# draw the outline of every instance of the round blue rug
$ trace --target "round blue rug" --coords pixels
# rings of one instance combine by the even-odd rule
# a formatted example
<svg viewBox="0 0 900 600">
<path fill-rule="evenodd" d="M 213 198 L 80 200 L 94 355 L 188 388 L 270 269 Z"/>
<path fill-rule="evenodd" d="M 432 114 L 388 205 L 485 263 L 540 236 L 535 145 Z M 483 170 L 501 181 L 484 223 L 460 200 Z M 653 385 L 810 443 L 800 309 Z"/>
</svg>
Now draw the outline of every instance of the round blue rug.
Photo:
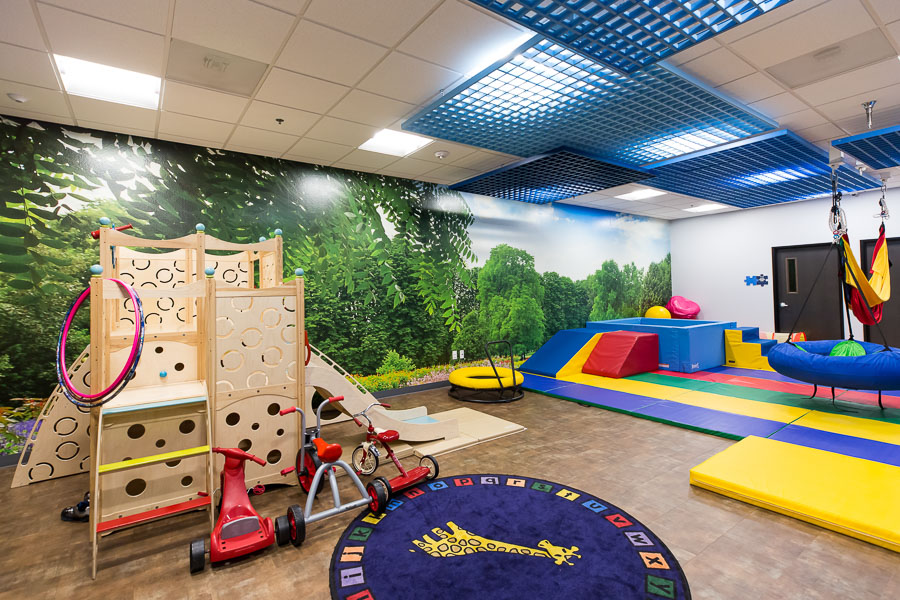
<svg viewBox="0 0 900 600">
<path fill-rule="evenodd" d="M 381 518 L 365 511 L 347 527 L 333 553 L 330 572 L 332 598 L 340 600 L 400 600 L 415 598 L 464 600 L 469 598 L 524 599 L 690 599 L 690 591 L 682 569 L 668 548 L 645 526 L 617 507 L 572 487 L 533 478 L 502 475 L 464 475 L 428 481 L 394 496 Z"/>
</svg>

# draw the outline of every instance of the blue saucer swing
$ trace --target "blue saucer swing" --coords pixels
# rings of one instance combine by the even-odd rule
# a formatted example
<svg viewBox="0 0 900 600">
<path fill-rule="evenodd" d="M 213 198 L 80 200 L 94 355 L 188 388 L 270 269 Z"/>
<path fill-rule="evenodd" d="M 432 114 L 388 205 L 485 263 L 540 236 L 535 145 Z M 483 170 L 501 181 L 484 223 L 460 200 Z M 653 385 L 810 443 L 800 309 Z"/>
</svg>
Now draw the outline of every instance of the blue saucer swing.
<svg viewBox="0 0 900 600">
<path fill-rule="evenodd" d="M 781 374 L 816 386 L 811 397 L 815 397 L 819 385 L 832 387 L 832 403 L 835 403 L 835 388 L 878 391 L 878 405 L 883 409 L 881 392 L 885 390 L 900 390 L 900 350 L 889 346 L 879 324 L 883 315 L 882 304 L 890 298 L 890 276 L 884 222 L 889 216 L 886 205 L 884 183 L 880 203 L 882 221 L 870 269 L 871 277 L 866 279 L 850 248 L 844 212 L 840 207 L 841 194 L 837 189 L 837 175 L 832 172 L 832 204 L 830 221 L 834 242 L 812 287 L 810 296 L 833 249 L 837 249 L 839 256 L 839 273 L 848 317 L 849 339 L 782 343 L 769 351 L 768 360 L 771 367 Z M 851 311 L 863 324 L 876 326 L 885 344 L 855 341 L 849 316 Z M 809 295 L 801 308 L 800 315 L 808 302 Z"/>
</svg>

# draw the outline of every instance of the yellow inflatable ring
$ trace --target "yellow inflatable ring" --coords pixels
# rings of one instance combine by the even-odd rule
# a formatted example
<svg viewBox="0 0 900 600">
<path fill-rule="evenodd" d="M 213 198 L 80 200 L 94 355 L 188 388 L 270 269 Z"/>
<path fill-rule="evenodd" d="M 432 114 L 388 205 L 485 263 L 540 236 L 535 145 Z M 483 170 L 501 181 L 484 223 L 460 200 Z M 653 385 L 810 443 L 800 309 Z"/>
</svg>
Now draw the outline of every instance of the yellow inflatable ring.
<svg viewBox="0 0 900 600">
<path fill-rule="evenodd" d="M 489 366 L 481 366 L 479 367 L 465 367 L 452 371 L 449 376 L 449 381 L 452 385 L 472 389 L 500 389 L 502 381 L 502 388 L 510 388 L 523 383 L 524 378 L 521 374 L 504 367 L 497 367 L 497 373 L 500 377 L 499 383 L 493 368 Z"/>
</svg>

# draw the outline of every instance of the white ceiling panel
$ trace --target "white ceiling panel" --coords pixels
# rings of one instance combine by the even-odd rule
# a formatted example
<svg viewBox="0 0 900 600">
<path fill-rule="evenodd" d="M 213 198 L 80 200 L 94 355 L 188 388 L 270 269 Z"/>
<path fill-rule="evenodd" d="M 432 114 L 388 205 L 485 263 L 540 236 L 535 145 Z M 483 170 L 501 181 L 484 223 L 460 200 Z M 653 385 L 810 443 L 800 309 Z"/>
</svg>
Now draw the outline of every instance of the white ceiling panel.
<svg viewBox="0 0 900 600">
<path fill-rule="evenodd" d="M 374 152 L 356 149 L 352 151 L 339 161 L 344 164 L 348 164 L 358 168 L 376 170 L 384 168 L 397 161 L 397 157 Z"/>
<path fill-rule="evenodd" d="M 775 24 L 768 28 L 731 43 L 729 47 L 739 55 L 762 69 L 815 50 L 821 46 L 824 40 L 838 41 L 872 29 L 875 25 L 868 13 L 857 0 L 831 0 L 806 12 Z"/>
<path fill-rule="evenodd" d="M 440 166 L 434 170 L 429 172 L 429 175 L 455 183 L 471 178 L 480 173 L 476 170 L 468 169 L 451 165 L 443 165 L 445 166 Z"/>
<path fill-rule="evenodd" d="M 105 131 L 147 138 L 154 138 L 154 132 L 152 129 L 148 130 L 140 129 L 126 125 L 114 124 L 103 122 L 85 121 L 79 120 L 78 125 L 85 128 L 101 131 Z"/>
<path fill-rule="evenodd" d="M 455 160 L 450 157 L 448 159 L 452 165 L 465 168 L 477 170 L 481 172 L 493 170 L 517 160 L 517 157 L 478 150 Z"/>
<path fill-rule="evenodd" d="M 255 0 L 256 2 L 282 11 L 292 15 L 296 15 L 300 13 L 307 4 L 308 4 L 309 0 Z"/>
<path fill-rule="evenodd" d="M 158 138 L 163 140 L 196 146 L 214 148 L 221 148 L 223 144 L 210 140 L 205 140 L 192 138 L 184 136 L 176 135 L 160 132 Z"/>
<path fill-rule="evenodd" d="M 846 132 L 833 124 L 829 122 L 809 128 L 803 129 L 796 131 L 797 134 L 811 142 L 816 142 L 824 140 L 833 140 L 845 136 Z"/>
<path fill-rule="evenodd" d="M 241 120 L 241 124 L 256 128 L 263 129 L 299 136 L 307 132 L 312 125 L 321 117 L 317 114 L 254 100 Z M 284 119 L 283 123 L 279 124 L 275 119 Z"/>
<path fill-rule="evenodd" d="M 319 164 L 324 163 L 329 164 L 341 158 L 353 150 L 353 147 L 338 144 L 330 142 L 303 138 L 296 143 L 285 155 L 286 158 L 296 158 L 300 160 L 307 158 L 311 159 Z"/>
<path fill-rule="evenodd" d="M 726 48 L 720 48 L 691 61 L 683 64 L 679 68 L 713 86 L 717 86 L 757 72 L 755 69 Z"/>
<path fill-rule="evenodd" d="M 876 119 L 884 108 L 900 104 L 900 83 L 876 90 L 869 91 L 819 106 L 818 110 L 831 120 L 836 121 L 865 114 L 861 103 L 876 99 L 874 114 Z"/>
<path fill-rule="evenodd" d="M 3 112 L 10 108 L 21 110 L 25 109 L 43 114 L 69 118 L 70 114 L 63 93 L 60 91 L 13 82 L 0 80 L 0 108 Z M 27 98 L 27 103 L 18 103 L 7 97 L 9 93 L 20 94 Z"/>
<path fill-rule="evenodd" d="M 360 90 L 353 90 L 345 97 L 330 111 L 329 115 L 336 117 L 383 128 L 404 117 L 416 108 L 414 105 L 395 100 Z"/>
<path fill-rule="evenodd" d="M 441 0 L 379 0 L 375 3 L 371 0 L 312 0 L 303 17 L 315 21 L 380 44 L 387 47 L 392 47 L 411 31 Z"/>
<path fill-rule="evenodd" d="M 0 21 L 0 42 L 5 42 L 38 50 L 46 50 L 45 45 L 32 9 L 31 3 L 27 0 L 2 0 L 0 7 L 3 17 Z"/>
<path fill-rule="evenodd" d="M 39 4 L 39 10 L 53 53 L 138 72 L 158 76 L 162 74 L 164 50 L 164 36 L 139 30 L 43 4 Z"/>
<path fill-rule="evenodd" d="M 780 127 L 787 128 L 794 130 L 804 129 L 826 123 L 827 119 L 813 109 L 806 109 L 783 116 L 778 118 Z"/>
<path fill-rule="evenodd" d="M 778 94 L 783 92 L 784 88 L 761 72 L 755 72 L 752 74 L 719 86 L 717 89 L 735 99 L 745 103 L 752 103 Z"/>
<path fill-rule="evenodd" d="M 0 43 L 0 79 L 29 84 L 52 89 L 60 89 L 47 52 L 41 52 L 7 44 Z"/>
<path fill-rule="evenodd" d="M 461 78 L 460 74 L 427 62 L 393 51 L 357 86 L 361 89 L 413 104 L 421 104 Z"/>
<path fill-rule="evenodd" d="M 75 117 L 80 125 L 86 122 L 97 124 L 103 124 L 117 127 L 116 132 L 128 128 L 144 132 L 149 131 L 151 136 L 156 127 L 156 119 L 157 111 L 115 103 L 75 96 L 70 96 L 70 100 Z"/>
<path fill-rule="evenodd" d="M 417 177 L 434 170 L 438 167 L 435 163 L 418 159 L 406 157 L 391 163 L 385 171 L 389 170 L 394 174 L 400 175 L 406 177 Z"/>
<path fill-rule="evenodd" d="M 48 114 L 44 114 L 37 111 L 30 110 L 24 111 L 17 108 L 9 107 L 4 106 L 0 111 L 0 115 L 14 117 L 18 117 L 27 120 L 34 120 L 45 121 L 73 126 L 75 121 L 70 117 L 66 117 Z"/>
<path fill-rule="evenodd" d="M 44 4 L 49 4 L 134 28 L 165 35 L 167 24 L 169 2 L 164 0 L 39 0 Z"/>
<path fill-rule="evenodd" d="M 220 144 L 224 143 L 234 128 L 232 124 L 213 120 L 167 112 L 161 112 L 159 124 L 159 132 L 174 135 L 178 135 L 201 140 L 208 140 Z"/>
<path fill-rule="evenodd" d="M 282 69 L 274 68 L 268 75 L 256 95 L 256 99 L 320 114 L 326 113 L 350 89 L 344 86 L 288 71 Z"/>
<path fill-rule="evenodd" d="M 751 104 L 748 106 L 774 119 L 808 108 L 806 104 L 789 93 L 786 92 Z"/>
<path fill-rule="evenodd" d="M 277 158 L 281 155 L 278 151 L 247 146 L 243 146 L 230 143 L 223 148 L 226 150 L 239 153 L 264 156 L 269 157 Z"/>
<path fill-rule="evenodd" d="M 875 10 L 880 19 L 885 23 L 889 23 L 900 20 L 900 3 L 896 0 L 869 0 L 870 3 Z"/>
<path fill-rule="evenodd" d="M 272 62 L 294 21 L 282 12 L 248 0 L 177 0 L 173 28 L 173 37 L 211 48 L 268 63 Z"/>
<path fill-rule="evenodd" d="M 812 105 L 816 106 L 836 101 L 851 96 L 886 87 L 896 83 L 900 83 L 900 61 L 895 57 L 876 64 L 865 67 L 806 86 L 795 89 L 796 93 Z"/>
<path fill-rule="evenodd" d="M 247 147 L 274 153 L 279 156 L 290 148 L 299 139 L 295 136 L 243 126 L 238 126 L 228 141 L 227 147 L 236 146 Z"/>
<path fill-rule="evenodd" d="M 754 18 L 737 27 L 731 29 L 716 36 L 716 39 L 724 44 L 728 44 L 774 25 L 831 0 L 791 0 L 789 3 L 767 13 Z"/>
<path fill-rule="evenodd" d="M 474 70 L 482 69 L 497 58 L 492 56 L 498 47 L 503 47 L 523 37 L 523 30 L 493 16 L 477 10 L 465 2 L 452 2 L 445 2 L 435 11 L 398 46 L 399 50 L 464 74 Z"/>
<path fill-rule="evenodd" d="M 278 67 L 346 85 L 354 85 L 386 55 L 388 50 L 382 47 L 320 25 L 305 20 L 300 22 L 276 62 Z"/>
<path fill-rule="evenodd" d="M 246 98 L 209 90 L 172 81 L 166 81 L 164 87 L 162 108 L 167 111 L 181 113 L 220 121 L 235 122 L 240 116 L 248 102 Z"/>
<path fill-rule="evenodd" d="M 357 147 L 372 137 L 379 129 L 375 127 L 356 123 L 331 117 L 324 117 L 307 132 L 306 137 L 319 140 L 332 142 L 353 147 Z"/>
<path fill-rule="evenodd" d="M 443 165 L 450 164 L 472 154 L 479 149 L 472 147 L 446 141 L 439 139 L 435 139 L 432 143 L 410 155 L 409 157 Z M 443 159 L 436 158 L 434 153 L 438 151 L 445 151 L 449 153 L 447 157 Z"/>
<path fill-rule="evenodd" d="M 895 46 L 900 43 L 900 21 L 896 21 L 886 26 L 886 29 L 888 33 L 893 39 Z"/>
</svg>

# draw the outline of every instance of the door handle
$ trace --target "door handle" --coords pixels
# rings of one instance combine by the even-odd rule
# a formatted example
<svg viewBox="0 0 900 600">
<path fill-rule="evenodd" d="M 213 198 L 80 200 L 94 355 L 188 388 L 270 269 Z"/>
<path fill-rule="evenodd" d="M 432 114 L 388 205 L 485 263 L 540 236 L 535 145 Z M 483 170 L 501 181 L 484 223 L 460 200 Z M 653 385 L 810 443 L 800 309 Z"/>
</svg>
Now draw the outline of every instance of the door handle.
<svg viewBox="0 0 900 600">
<path fill-rule="evenodd" d="M 784 302 L 780 302 L 779 305 L 782 308 L 787 308 L 789 305 Z"/>
</svg>

